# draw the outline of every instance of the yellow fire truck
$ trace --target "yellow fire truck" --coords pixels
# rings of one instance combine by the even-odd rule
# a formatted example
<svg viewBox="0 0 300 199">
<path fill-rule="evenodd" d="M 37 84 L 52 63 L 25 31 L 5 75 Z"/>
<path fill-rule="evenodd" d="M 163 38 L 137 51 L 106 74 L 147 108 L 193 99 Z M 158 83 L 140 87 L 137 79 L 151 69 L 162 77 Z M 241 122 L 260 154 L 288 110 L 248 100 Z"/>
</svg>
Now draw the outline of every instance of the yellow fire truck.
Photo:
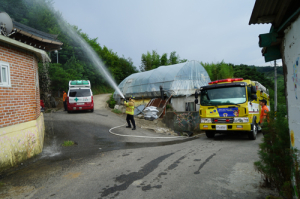
<svg viewBox="0 0 300 199">
<path fill-rule="evenodd" d="M 261 107 L 259 104 L 259 100 L 265 99 L 267 102 L 266 106 L 270 109 L 270 104 L 268 90 L 263 85 L 256 81 L 246 80 L 242 78 L 232 78 L 230 79 L 223 79 L 210 82 L 208 86 L 201 87 L 200 89 L 195 91 L 195 103 L 198 104 L 198 97 L 200 94 L 200 107 L 199 112 L 201 120 L 200 125 L 200 129 L 203 130 L 208 138 L 213 138 L 216 133 L 226 133 L 230 131 L 238 131 L 247 133 L 249 140 L 255 140 L 258 132 L 258 124 L 260 120 L 260 113 Z"/>
</svg>

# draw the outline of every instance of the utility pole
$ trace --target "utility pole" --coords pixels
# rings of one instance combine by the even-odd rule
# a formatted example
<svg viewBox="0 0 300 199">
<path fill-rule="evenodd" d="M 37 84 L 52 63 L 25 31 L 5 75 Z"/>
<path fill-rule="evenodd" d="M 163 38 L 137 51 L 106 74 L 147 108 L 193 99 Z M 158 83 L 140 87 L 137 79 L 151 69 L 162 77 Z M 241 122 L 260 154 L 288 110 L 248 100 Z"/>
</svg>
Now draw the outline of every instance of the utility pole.
<svg viewBox="0 0 300 199">
<path fill-rule="evenodd" d="M 276 115 L 277 109 L 277 72 L 276 63 L 276 59 L 274 62 L 274 77 L 275 75 L 274 80 L 274 109 Z"/>
<path fill-rule="evenodd" d="M 55 50 L 55 52 L 57 55 L 57 64 L 58 62 L 58 50 Z"/>
</svg>

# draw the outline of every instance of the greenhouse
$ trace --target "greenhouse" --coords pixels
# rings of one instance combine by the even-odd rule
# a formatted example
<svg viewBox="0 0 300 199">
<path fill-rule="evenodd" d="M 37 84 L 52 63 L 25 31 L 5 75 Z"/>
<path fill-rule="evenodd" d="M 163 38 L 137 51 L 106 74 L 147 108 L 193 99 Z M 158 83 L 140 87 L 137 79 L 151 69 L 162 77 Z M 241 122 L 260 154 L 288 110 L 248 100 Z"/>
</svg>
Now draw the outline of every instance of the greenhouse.
<svg viewBox="0 0 300 199">
<path fill-rule="evenodd" d="M 161 66 L 155 69 L 149 71 L 132 74 L 122 81 L 118 86 L 125 97 L 133 96 L 136 98 L 153 98 L 161 96 L 160 89 L 161 85 L 167 96 L 173 95 L 173 97 L 188 96 L 194 94 L 195 90 L 203 86 L 207 85 L 210 80 L 209 76 L 204 67 L 197 61 L 190 61 L 188 62 L 178 64 L 165 66 Z M 116 100 L 120 98 L 119 94 L 115 91 L 114 97 Z"/>
</svg>

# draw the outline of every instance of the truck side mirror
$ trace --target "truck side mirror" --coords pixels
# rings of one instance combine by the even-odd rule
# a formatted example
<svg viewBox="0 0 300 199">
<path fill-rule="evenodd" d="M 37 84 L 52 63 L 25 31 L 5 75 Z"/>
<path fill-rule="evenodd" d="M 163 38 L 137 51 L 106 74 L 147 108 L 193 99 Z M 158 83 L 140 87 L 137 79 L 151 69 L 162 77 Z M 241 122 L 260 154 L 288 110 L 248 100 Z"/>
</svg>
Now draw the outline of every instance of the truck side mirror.
<svg viewBox="0 0 300 199">
<path fill-rule="evenodd" d="M 195 94 L 195 104 L 198 104 L 198 93 L 196 89 Z"/>
<path fill-rule="evenodd" d="M 195 96 L 196 100 L 198 97 L 198 93 L 199 92 L 195 91 Z"/>
<path fill-rule="evenodd" d="M 251 93 L 256 94 L 257 90 L 256 91 L 256 86 L 251 86 Z"/>
<path fill-rule="evenodd" d="M 252 100 L 257 100 L 257 95 L 256 94 L 252 94 L 251 97 Z"/>
</svg>

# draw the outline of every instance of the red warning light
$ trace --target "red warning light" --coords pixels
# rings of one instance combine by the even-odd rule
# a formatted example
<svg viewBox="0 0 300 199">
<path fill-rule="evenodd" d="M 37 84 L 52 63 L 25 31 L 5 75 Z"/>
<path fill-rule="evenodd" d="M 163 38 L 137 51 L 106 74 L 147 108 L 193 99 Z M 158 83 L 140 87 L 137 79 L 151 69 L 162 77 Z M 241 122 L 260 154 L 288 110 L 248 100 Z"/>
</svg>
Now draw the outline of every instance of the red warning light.
<svg viewBox="0 0 300 199">
<path fill-rule="evenodd" d="M 242 80 L 244 79 L 242 78 L 233 78 L 231 79 L 230 77 L 229 79 L 225 79 L 213 81 L 208 83 L 209 85 L 214 84 L 226 82 L 243 81 Z"/>
</svg>

